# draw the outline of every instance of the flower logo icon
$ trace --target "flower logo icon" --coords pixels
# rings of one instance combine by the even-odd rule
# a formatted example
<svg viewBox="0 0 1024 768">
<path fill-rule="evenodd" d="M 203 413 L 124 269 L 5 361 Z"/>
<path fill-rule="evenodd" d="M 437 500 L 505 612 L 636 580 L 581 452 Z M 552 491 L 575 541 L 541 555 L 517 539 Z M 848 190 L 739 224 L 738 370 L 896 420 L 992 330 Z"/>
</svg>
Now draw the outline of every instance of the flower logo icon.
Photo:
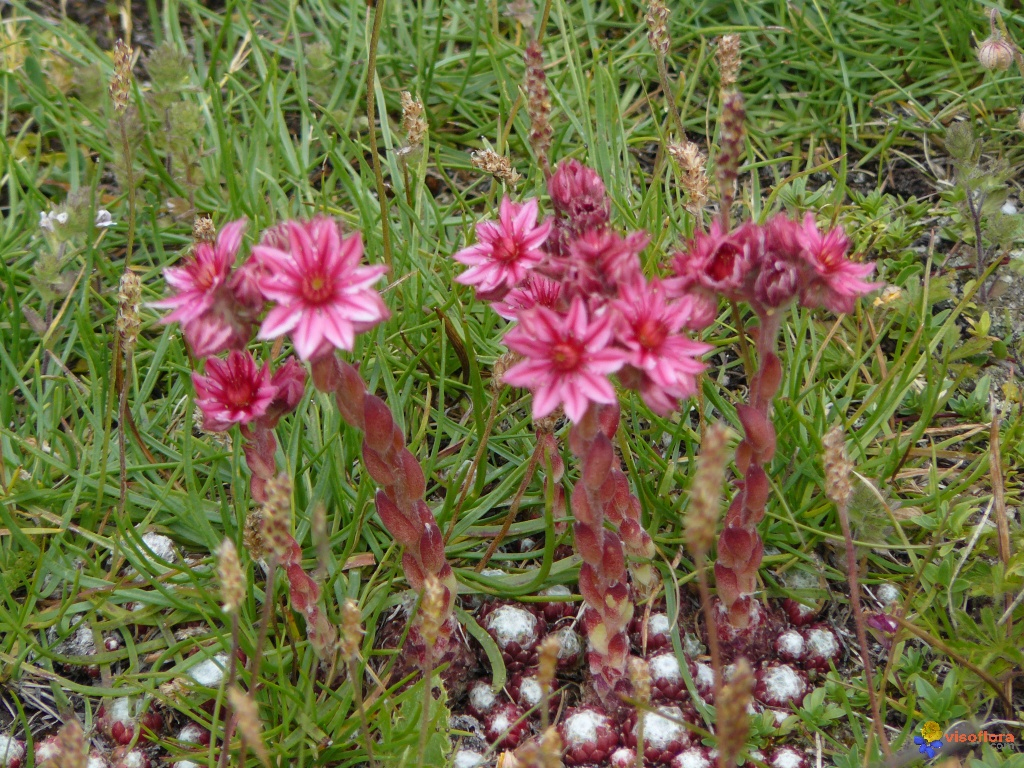
<svg viewBox="0 0 1024 768">
<path fill-rule="evenodd" d="M 942 730 L 938 723 L 931 721 L 926 721 L 921 728 L 921 735 L 914 737 L 914 742 L 918 747 L 918 751 L 929 759 L 933 759 L 942 746 L 941 735 L 942 737 Z"/>
</svg>

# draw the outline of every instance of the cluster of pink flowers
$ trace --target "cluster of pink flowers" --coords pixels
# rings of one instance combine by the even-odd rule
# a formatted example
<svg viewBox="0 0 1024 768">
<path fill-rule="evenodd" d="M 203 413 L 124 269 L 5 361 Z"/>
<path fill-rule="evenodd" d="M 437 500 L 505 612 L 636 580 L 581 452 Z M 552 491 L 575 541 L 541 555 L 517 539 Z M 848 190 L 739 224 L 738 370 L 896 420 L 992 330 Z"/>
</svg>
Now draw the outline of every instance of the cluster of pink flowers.
<svg viewBox="0 0 1024 768">
<path fill-rule="evenodd" d="M 506 372 L 504 381 L 534 391 L 533 414 L 540 419 L 562 405 L 570 419 L 579 422 L 590 403 L 609 405 L 617 400 L 609 375 L 617 374 L 622 385 L 638 390 L 651 408 L 664 415 L 696 390 L 696 375 L 705 367 L 697 359 L 711 347 L 691 340 L 685 333 L 700 326 L 693 299 L 667 292 L 667 284 L 644 277 L 639 256 L 649 241 L 644 233 L 632 233 L 624 237 L 608 227 L 610 204 L 598 173 L 574 160 L 562 162 L 549 181 L 549 192 L 557 216 L 537 223 L 538 205 L 536 199 L 519 204 L 504 199 L 496 222 L 481 222 L 477 227 L 477 243 L 457 253 L 454 258 L 471 267 L 456 280 L 475 287 L 480 298 L 490 301 L 501 316 L 518 321 L 505 337 L 507 347 L 525 358 Z"/>
<path fill-rule="evenodd" d="M 246 224 L 244 218 L 225 225 L 214 243 L 199 242 L 185 265 L 165 270 L 166 281 L 175 293 L 151 306 L 173 310 L 162 319 L 164 323 L 178 322 L 195 357 L 206 358 L 206 375 L 192 374 L 206 430 L 223 431 L 235 424 L 272 428 L 281 416 L 296 407 L 305 388 L 306 370 L 291 356 L 272 373 L 268 364 L 259 365 L 246 348 L 253 337 L 253 330 L 268 302 L 273 304 L 260 324 L 258 339 L 271 339 L 290 333 L 299 358 L 312 361 L 329 355 L 336 349 L 352 350 L 356 334 L 368 330 L 388 317 L 388 312 L 373 284 L 385 273 L 385 266 L 362 266 L 363 248 L 359 233 L 343 238 L 337 222 L 325 216 L 306 221 L 289 221 L 267 230 L 246 261 L 236 265 Z M 226 361 L 213 356 L 229 351 Z"/>
<path fill-rule="evenodd" d="M 490 302 L 498 314 L 517 323 L 504 338 L 508 348 L 526 358 L 505 373 L 505 382 L 533 390 L 533 415 L 543 418 L 561 404 L 572 421 L 579 421 L 589 403 L 611 404 L 616 398 L 609 376 L 616 373 L 622 386 L 638 391 L 652 411 L 665 415 L 696 390 L 696 375 L 705 368 L 698 358 L 711 348 L 686 335 L 709 325 L 716 317 L 720 297 L 749 302 L 760 315 L 770 314 L 797 299 L 805 306 L 849 312 L 857 296 L 875 288 L 865 280 L 874 267 L 846 259 L 849 241 L 840 228 L 821 234 L 810 214 L 800 223 L 778 214 L 764 225 L 747 223 L 728 233 L 716 222 L 709 233 L 700 233 L 670 260 L 672 272 L 665 280 L 644 277 L 639 256 L 650 240 L 644 232 L 619 235 L 609 227 L 610 204 L 599 174 L 573 159 L 561 163 L 547 185 L 555 215 L 539 222 L 536 199 L 519 204 L 503 199 L 497 220 L 477 224 L 477 243 L 458 252 L 454 258 L 469 267 L 456 281 L 475 287 L 478 297 Z"/>
<path fill-rule="evenodd" d="M 778 213 L 763 226 L 748 222 L 729 232 L 724 232 L 718 220 L 712 224 L 710 233 L 699 233 L 684 251 L 675 255 L 672 264 L 676 276 L 670 282 L 672 291 L 692 298 L 700 307 L 699 314 L 710 321 L 717 311 L 719 296 L 748 303 L 762 316 L 787 306 L 796 298 L 804 306 L 825 308 L 836 313 L 852 312 L 856 297 L 876 289 L 876 285 L 865 280 L 875 265 L 852 262 L 846 256 L 850 242 L 841 228 L 835 228 L 823 234 L 818 228 L 811 213 L 800 223 Z"/>
</svg>

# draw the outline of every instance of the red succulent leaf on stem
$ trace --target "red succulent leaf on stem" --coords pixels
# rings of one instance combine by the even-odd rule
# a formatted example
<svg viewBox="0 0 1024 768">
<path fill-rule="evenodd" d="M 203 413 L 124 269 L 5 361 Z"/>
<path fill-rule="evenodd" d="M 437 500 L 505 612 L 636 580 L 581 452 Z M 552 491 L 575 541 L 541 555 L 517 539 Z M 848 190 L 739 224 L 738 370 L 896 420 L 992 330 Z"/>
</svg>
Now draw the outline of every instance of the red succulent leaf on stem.
<svg viewBox="0 0 1024 768">
<path fill-rule="evenodd" d="M 276 457 L 277 442 L 273 430 L 264 427 L 257 423 L 251 426 L 242 428 L 242 435 L 245 440 L 243 444 L 243 452 L 246 458 L 247 465 L 252 473 L 250 481 L 250 494 L 254 502 L 261 503 L 267 500 L 266 483 L 277 474 Z"/>
<path fill-rule="evenodd" d="M 737 406 L 737 414 L 745 433 L 745 439 L 750 443 L 756 456 L 763 462 L 769 461 L 773 457 L 776 446 L 776 437 L 774 428 L 767 414 L 751 406 L 742 404 Z"/>
<path fill-rule="evenodd" d="M 407 547 L 413 546 L 417 543 L 420 533 L 420 526 L 415 522 L 409 520 L 388 496 L 384 491 L 378 490 L 375 496 L 375 505 L 378 513 L 385 527 L 400 544 Z"/>
</svg>

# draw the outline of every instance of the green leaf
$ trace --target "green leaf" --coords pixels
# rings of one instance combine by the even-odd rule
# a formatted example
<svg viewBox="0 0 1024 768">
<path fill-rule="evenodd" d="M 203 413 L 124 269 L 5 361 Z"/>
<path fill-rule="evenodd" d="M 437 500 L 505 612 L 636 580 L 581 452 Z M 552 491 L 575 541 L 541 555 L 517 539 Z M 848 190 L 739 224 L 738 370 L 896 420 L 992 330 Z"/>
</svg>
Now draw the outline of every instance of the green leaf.
<svg viewBox="0 0 1024 768">
<path fill-rule="evenodd" d="M 470 614 L 463 609 L 456 607 L 456 615 L 469 633 L 481 644 L 489 660 L 492 671 L 492 690 L 498 692 L 504 687 L 507 673 L 501 653 L 493 639 L 475 620 Z"/>
</svg>

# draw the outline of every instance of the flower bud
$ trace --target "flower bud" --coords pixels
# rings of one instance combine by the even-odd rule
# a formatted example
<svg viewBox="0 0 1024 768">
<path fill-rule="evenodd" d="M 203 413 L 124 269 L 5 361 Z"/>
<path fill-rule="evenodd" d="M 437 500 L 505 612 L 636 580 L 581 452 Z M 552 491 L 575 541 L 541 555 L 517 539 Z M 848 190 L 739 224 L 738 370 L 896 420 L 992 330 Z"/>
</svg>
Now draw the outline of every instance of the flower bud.
<svg viewBox="0 0 1024 768">
<path fill-rule="evenodd" d="M 1005 71 L 1012 65 L 1015 53 L 1013 44 L 1000 34 L 995 34 L 984 40 L 980 45 L 977 52 L 977 58 L 982 67 L 991 71 Z"/>
</svg>

